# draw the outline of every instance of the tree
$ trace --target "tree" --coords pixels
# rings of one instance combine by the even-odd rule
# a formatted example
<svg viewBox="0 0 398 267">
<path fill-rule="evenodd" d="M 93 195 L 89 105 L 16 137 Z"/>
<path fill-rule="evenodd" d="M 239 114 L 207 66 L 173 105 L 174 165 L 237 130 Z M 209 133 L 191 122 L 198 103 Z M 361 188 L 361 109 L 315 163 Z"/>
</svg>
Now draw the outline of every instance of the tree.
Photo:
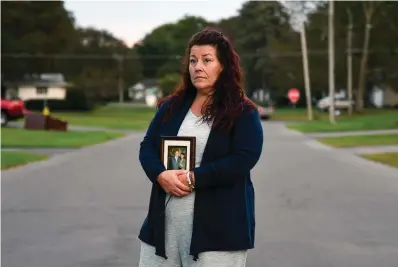
<svg viewBox="0 0 398 267">
<path fill-rule="evenodd" d="M 168 74 L 159 79 L 159 86 L 162 92 L 163 96 L 166 96 L 172 93 L 175 89 L 181 80 L 180 75 L 176 74 Z"/>
<path fill-rule="evenodd" d="M 298 28 L 291 24 L 299 12 L 291 12 L 279 1 L 256 2 L 252 1 L 243 4 L 237 15 L 214 22 L 207 21 L 201 17 L 187 16 L 175 22 L 162 25 L 146 35 L 141 42 L 130 48 L 111 33 L 100 29 L 75 27 L 73 15 L 66 11 L 62 2 L 2 2 L 2 70 L 6 79 L 23 77 L 26 73 L 63 72 L 67 79 L 95 95 L 97 89 L 99 97 L 117 99 L 118 80 L 128 86 L 143 78 L 161 78 L 177 76 L 181 67 L 181 58 L 191 35 L 207 26 L 215 26 L 231 39 L 240 56 L 245 73 L 246 90 L 249 97 L 255 89 L 263 88 L 271 90 L 272 97 L 285 98 L 288 87 L 304 88 L 303 66 Z M 352 16 L 352 80 L 356 81 L 353 90 L 356 98 L 366 101 L 370 86 L 384 84 L 398 88 L 398 55 L 397 51 L 398 35 L 398 2 L 378 1 L 371 3 L 365 3 L 350 1 L 336 1 L 335 6 L 335 78 L 336 89 L 345 88 L 347 84 L 347 28 L 349 24 L 349 12 Z M 327 91 L 328 65 L 327 48 L 328 38 L 327 1 L 317 1 L 315 7 L 308 15 L 306 28 L 311 91 L 313 95 L 319 97 Z M 304 8 L 305 13 L 309 1 L 288 4 Z M 373 29 L 366 34 L 369 17 Z"/>
<path fill-rule="evenodd" d="M 78 44 L 78 38 L 77 33 L 74 27 L 74 19 L 72 14 L 65 10 L 63 3 L 59 1 L 51 2 L 15 1 L 6 1 L 2 3 L 1 13 L 2 17 L 1 24 L 2 30 L 1 34 L 2 40 L 2 53 L 51 53 L 70 52 L 74 50 Z"/>
<path fill-rule="evenodd" d="M 2 71 L 7 79 L 17 79 L 28 73 L 37 72 L 35 73 L 55 71 L 55 59 L 51 57 L 26 58 L 22 59 L 13 57 L 11 54 L 23 53 L 32 54 L 46 54 L 69 53 L 73 52 L 79 44 L 77 31 L 74 26 L 74 19 L 71 13 L 65 10 L 63 3 L 59 1 L 51 2 L 15 1 L 4 1 L 1 5 L 1 18 L 2 60 Z"/>
<path fill-rule="evenodd" d="M 373 21 L 372 40 L 370 43 L 371 48 L 370 49 L 368 64 L 368 72 L 371 78 L 372 82 L 380 84 L 388 84 L 392 88 L 398 91 L 398 15 L 398 2 L 385 2 L 380 8 L 378 18 Z"/>
<path fill-rule="evenodd" d="M 364 107 L 364 102 L 365 80 L 365 73 L 367 69 L 368 56 L 370 40 L 371 31 L 373 18 L 374 18 L 375 14 L 384 1 L 364 1 L 362 3 L 365 20 L 365 34 L 363 42 L 363 46 L 359 77 L 358 84 L 358 89 L 356 97 L 356 107 L 357 111 L 362 111 Z"/>
<path fill-rule="evenodd" d="M 352 80 L 357 81 L 353 89 L 357 104 L 364 106 L 367 96 L 368 89 L 373 85 L 384 84 L 395 85 L 396 81 L 394 74 L 397 70 L 397 65 L 398 55 L 393 52 L 397 49 L 398 35 L 397 31 L 398 27 L 397 19 L 398 3 L 394 2 L 379 1 L 375 4 L 380 4 L 372 15 L 372 26 L 371 31 L 373 38 L 365 37 L 366 31 L 366 18 L 364 12 L 363 6 L 366 2 L 344 1 L 335 1 L 335 62 L 336 88 L 347 88 L 347 58 L 348 54 L 347 47 L 347 29 L 350 24 L 350 16 L 352 20 Z M 327 16 L 326 14 L 327 4 L 319 8 L 309 16 L 308 39 L 310 54 L 310 66 L 313 89 L 326 86 L 324 81 L 327 81 L 327 73 L 324 67 L 327 63 L 327 59 L 322 52 L 327 50 L 325 50 L 327 42 Z M 366 38 L 369 38 L 367 50 L 366 61 L 364 47 Z M 358 104 L 358 99 L 363 103 Z"/>
<path fill-rule="evenodd" d="M 292 31 L 289 22 L 289 17 L 285 10 L 284 6 L 280 3 L 275 1 L 261 2 L 250 1 L 243 4 L 242 8 L 240 9 L 236 24 L 240 25 L 236 30 L 235 44 L 239 47 L 240 53 L 244 55 L 242 62 L 246 73 L 246 83 L 247 94 L 251 95 L 254 90 L 260 88 L 271 88 L 276 81 L 275 76 L 275 57 L 272 56 L 279 51 L 269 51 L 270 43 L 274 41 L 274 48 L 278 47 L 275 40 L 292 38 L 288 36 Z"/>
<path fill-rule="evenodd" d="M 142 77 L 141 73 L 142 69 L 137 59 L 136 51 L 127 47 L 125 43 L 117 38 L 111 33 L 104 30 L 99 30 L 91 28 L 78 28 L 80 43 L 77 53 L 83 55 L 97 55 L 92 59 L 81 59 L 76 63 L 81 63 L 76 67 L 77 75 L 84 75 L 77 80 L 81 81 L 85 80 L 84 85 L 97 84 L 98 81 L 87 82 L 87 81 L 93 73 L 101 74 L 103 77 L 102 79 L 107 82 L 106 86 L 97 85 L 98 91 L 101 91 L 101 96 L 105 98 L 115 98 L 115 95 L 118 95 L 119 101 L 123 103 L 126 84 L 131 84 L 136 82 Z M 95 86 L 91 86 L 86 89 L 92 91 Z"/>
<path fill-rule="evenodd" d="M 1 34 L 2 40 L 2 59 L 3 67 L 2 71 L 6 80 L 19 80 L 27 74 L 50 72 L 63 73 L 67 80 L 72 82 L 78 88 L 85 90 L 97 98 L 115 98 L 118 94 L 119 87 L 119 99 L 123 99 L 125 83 L 132 84 L 142 78 L 142 69 L 137 55 L 137 51 L 128 47 L 125 43 L 114 36 L 110 32 L 93 28 L 75 28 L 73 15 L 65 10 L 63 2 L 47 2 L 19 1 L 2 3 L 2 30 Z"/>
<path fill-rule="evenodd" d="M 216 23 L 216 27 L 221 31 L 222 31 L 224 35 L 228 36 L 229 40 L 234 44 L 235 49 L 239 52 L 240 52 L 240 48 L 237 43 L 239 36 L 238 32 L 235 30 L 240 28 L 239 20 L 239 16 L 233 16 L 233 17 L 222 19 Z"/>
<path fill-rule="evenodd" d="M 192 35 L 207 26 L 212 25 L 204 19 L 199 17 L 187 16 L 174 23 L 165 24 L 155 29 L 150 33 L 146 35 L 140 44 L 136 45 L 135 49 L 140 57 L 143 68 L 143 75 L 147 78 L 151 78 L 160 77 L 169 72 L 177 73 L 180 69 L 180 58 L 184 55 L 187 44 Z"/>
</svg>

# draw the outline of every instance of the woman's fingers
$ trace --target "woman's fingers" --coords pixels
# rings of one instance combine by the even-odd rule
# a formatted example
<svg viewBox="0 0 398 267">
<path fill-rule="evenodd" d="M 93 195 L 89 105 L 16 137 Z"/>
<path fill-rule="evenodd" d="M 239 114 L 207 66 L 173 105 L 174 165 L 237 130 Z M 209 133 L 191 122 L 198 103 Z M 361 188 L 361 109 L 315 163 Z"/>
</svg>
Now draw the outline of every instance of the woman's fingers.
<svg viewBox="0 0 398 267">
<path fill-rule="evenodd" d="M 185 170 L 176 170 L 173 172 L 177 175 L 180 175 L 185 174 L 188 172 Z"/>
<path fill-rule="evenodd" d="M 176 183 L 176 187 L 181 190 L 183 191 L 190 192 L 190 188 L 179 180 L 177 180 Z"/>
<path fill-rule="evenodd" d="M 173 191 L 173 195 L 178 197 L 182 197 L 188 195 L 189 193 L 190 192 L 186 192 L 177 188 L 174 190 Z"/>
<path fill-rule="evenodd" d="M 177 180 L 175 186 L 172 191 L 177 195 L 175 196 L 180 196 L 180 197 L 188 195 L 190 193 L 190 189 L 189 187 L 185 185 L 181 182 Z"/>
</svg>

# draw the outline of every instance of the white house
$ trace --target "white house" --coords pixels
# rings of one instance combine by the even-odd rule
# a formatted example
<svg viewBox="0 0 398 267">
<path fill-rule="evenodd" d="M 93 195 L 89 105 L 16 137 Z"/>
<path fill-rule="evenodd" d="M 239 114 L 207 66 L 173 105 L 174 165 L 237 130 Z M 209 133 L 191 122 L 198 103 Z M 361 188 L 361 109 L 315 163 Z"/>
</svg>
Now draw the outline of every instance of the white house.
<svg viewBox="0 0 398 267">
<path fill-rule="evenodd" d="M 43 74 L 38 78 L 30 79 L 26 79 L 16 83 L 11 87 L 16 93 L 19 98 L 24 101 L 31 100 L 62 100 L 66 98 L 66 89 L 72 85 L 69 83 L 65 82 L 62 74 L 53 74 L 49 73 L 47 74 Z"/>
<path fill-rule="evenodd" d="M 129 95 L 130 98 L 134 101 L 145 101 L 145 103 L 149 106 L 155 106 L 159 98 L 162 97 L 161 91 L 158 86 L 157 81 L 156 79 L 148 79 L 137 83 L 132 86 L 128 89 Z"/>
<path fill-rule="evenodd" d="M 398 105 L 398 92 L 394 91 L 390 86 L 385 86 L 381 87 L 377 86 L 374 86 L 371 93 L 370 98 L 371 103 L 375 106 L 379 108 L 386 107 L 397 107 Z"/>
</svg>

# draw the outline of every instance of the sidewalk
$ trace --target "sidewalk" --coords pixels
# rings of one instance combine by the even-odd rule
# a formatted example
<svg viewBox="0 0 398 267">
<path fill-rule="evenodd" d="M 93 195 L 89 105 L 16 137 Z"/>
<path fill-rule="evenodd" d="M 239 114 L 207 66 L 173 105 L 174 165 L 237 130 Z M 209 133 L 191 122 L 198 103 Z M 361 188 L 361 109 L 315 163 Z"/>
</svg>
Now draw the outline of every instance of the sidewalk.
<svg viewBox="0 0 398 267">
<path fill-rule="evenodd" d="M 323 144 L 321 145 L 325 147 L 330 147 L 330 149 L 334 149 L 347 152 L 349 153 L 358 155 L 363 154 L 375 154 L 379 153 L 398 152 L 398 145 L 373 146 L 367 146 L 347 147 L 337 148 Z M 398 134 L 398 129 L 390 129 L 388 130 L 375 130 L 347 132 L 322 133 L 302 133 L 302 134 L 314 139 L 317 138 L 340 137 L 346 136 L 367 135 Z M 315 142 L 313 145 L 316 146 Z"/>
<path fill-rule="evenodd" d="M 312 138 L 334 137 L 348 136 L 363 135 L 368 135 L 387 134 L 398 134 L 398 129 L 390 129 L 386 130 L 368 130 L 356 131 L 342 132 L 338 132 L 318 133 L 303 133 L 306 135 Z"/>
<path fill-rule="evenodd" d="M 357 147 L 343 148 L 339 148 L 339 150 L 345 151 L 351 153 L 359 155 L 362 154 L 376 154 L 381 153 L 398 152 L 398 145 L 390 145 L 386 146 L 371 146 Z"/>
</svg>

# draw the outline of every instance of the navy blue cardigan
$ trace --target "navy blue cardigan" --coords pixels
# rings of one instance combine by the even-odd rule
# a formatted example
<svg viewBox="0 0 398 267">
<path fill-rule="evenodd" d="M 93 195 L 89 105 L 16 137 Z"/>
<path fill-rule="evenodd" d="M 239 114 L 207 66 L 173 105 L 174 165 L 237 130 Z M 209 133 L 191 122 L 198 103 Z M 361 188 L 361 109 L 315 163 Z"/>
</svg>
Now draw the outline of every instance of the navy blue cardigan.
<svg viewBox="0 0 398 267">
<path fill-rule="evenodd" d="M 258 111 L 245 108 L 240 117 L 236 120 L 234 128 L 231 134 L 225 133 L 215 129 L 211 130 L 203 155 L 201 165 L 193 170 L 195 175 L 196 189 L 192 237 L 190 249 L 190 253 L 196 261 L 199 253 L 207 251 L 229 251 L 250 249 L 254 247 L 255 221 L 254 190 L 249 171 L 255 166 L 261 155 L 263 143 L 263 132 L 259 117 Z M 169 103 L 167 101 L 160 107 L 150 125 L 140 146 L 139 159 L 147 176 L 153 184 L 152 186 L 148 214 L 142 226 L 139 236 L 140 240 L 156 248 L 156 255 L 167 258 L 165 251 L 165 221 L 164 214 L 166 193 L 157 182 L 158 175 L 166 169 L 161 162 L 160 153 L 161 136 L 176 136 L 184 118 L 194 100 L 190 97 L 174 114 L 168 122 L 162 124 L 161 120 Z"/>
</svg>

